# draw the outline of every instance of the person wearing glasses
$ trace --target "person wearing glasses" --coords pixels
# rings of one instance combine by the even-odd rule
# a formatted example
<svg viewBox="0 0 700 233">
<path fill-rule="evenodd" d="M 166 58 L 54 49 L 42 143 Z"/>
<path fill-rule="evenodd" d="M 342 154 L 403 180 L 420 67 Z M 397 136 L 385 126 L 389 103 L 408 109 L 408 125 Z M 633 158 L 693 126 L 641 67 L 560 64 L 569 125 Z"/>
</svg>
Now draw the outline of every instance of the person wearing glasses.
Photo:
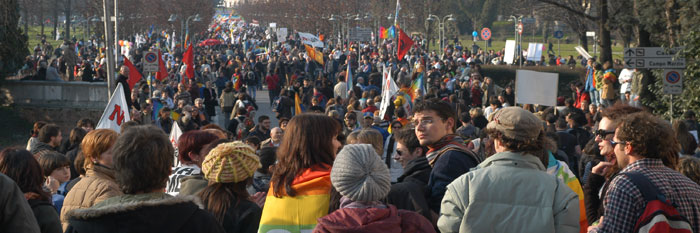
<svg viewBox="0 0 700 233">
<path fill-rule="evenodd" d="M 398 129 L 394 131 L 392 135 L 396 140 L 396 151 L 393 155 L 393 160 L 398 162 L 403 169 L 403 174 L 397 178 L 398 182 L 392 185 L 389 193 L 386 198 L 388 203 L 396 206 L 397 208 L 402 209 L 415 211 L 430 220 L 434 225 L 437 220 L 437 214 L 431 211 L 425 196 L 426 188 L 432 168 L 429 164 L 425 156 L 427 148 L 421 145 L 412 128 Z"/>
<path fill-rule="evenodd" d="M 684 226 L 674 224 L 673 228 L 696 232 L 700 232 L 700 185 L 675 170 L 678 160 L 679 147 L 670 124 L 664 120 L 645 112 L 640 112 L 625 115 L 618 123 L 612 138 L 608 140 L 614 152 L 616 167 L 622 169 L 617 176 L 611 179 L 605 198 L 606 208 L 598 226 L 588 228 L 590 232 L 636 232 L 635 226 L 639 218 L 645 210 L 647 202 L 636 183 L 646 180 L 653 187 L 657 190 L 659 196 L 673 205 L 680 215 L 684 217 L 689 224 Z"/>
<path fill-rule="evenodd" d="M 480 163 L 481 161 L 465 144 L 463 139 L 455 133 L 456 115 L 453 108 L 449 103 L 435 99 L 428 99 L 416 105 L 413 120 L 414 130 L 421 146 L 425 146 L 429 149 L 426 154 L 427 159 L 432 168 L 427 186 L 428 186 L 428 201 L 430 209 L 436 213 L 440 213 L 440 203 L 444 196 L 448 184 Z"/>
<path fill-rule="evenodd" d="M 614 148 L 610 141 L 613 137 L 620 120 L 626 115 L 642 111 L 642 109 L 624 105 L 615 105 L 608 108 L 604 111 L 598 128 L 595 132 L 595 140 L 598 144 L 600 155 L 604 158 L 601 160 L 594 160 L 585 165 L 584 177 L 588 177 L 583 187 L 587 218 L 590 226 L 592 225 L 599 219 L 602 214 L 604 209 L 602 201 L 604 197 L 609 184 L 608 183 L 620 170 L 616 163 Z"/>
</svg>

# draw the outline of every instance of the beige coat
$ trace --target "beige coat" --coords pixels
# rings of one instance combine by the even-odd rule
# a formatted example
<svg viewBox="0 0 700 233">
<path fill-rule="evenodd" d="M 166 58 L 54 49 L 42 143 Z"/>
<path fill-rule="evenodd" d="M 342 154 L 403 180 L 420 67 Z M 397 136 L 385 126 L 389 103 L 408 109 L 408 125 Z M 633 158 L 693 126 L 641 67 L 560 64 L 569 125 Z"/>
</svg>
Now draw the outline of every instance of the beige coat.
<svg viewBox="0 0 700 233">
<path fill-rule="evenodd" d="M 115 196 L 119 196 L 123 194 L 116 182 L 114 176 L 113 171 L 105 167 L 99 166 L 94 166 L 86 171 L 86 176 L 79 181 L 75 185 L 67 194 L 64 200 L 63 206 L 61 210 L 61 222 L 64 232 L 68 226 L 67 212 L 76 209 L 81 209 L 88 208 L 102 201 Z"/>
</svg>

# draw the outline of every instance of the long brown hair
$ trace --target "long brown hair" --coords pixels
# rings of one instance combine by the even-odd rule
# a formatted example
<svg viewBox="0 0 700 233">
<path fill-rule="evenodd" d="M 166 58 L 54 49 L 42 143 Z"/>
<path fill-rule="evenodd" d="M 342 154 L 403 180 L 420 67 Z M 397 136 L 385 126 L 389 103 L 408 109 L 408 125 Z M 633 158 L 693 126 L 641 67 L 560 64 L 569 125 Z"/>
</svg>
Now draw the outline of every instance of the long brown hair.
<svg viewBox="0 0 700 233">
<path fill-rule="evenodd" d="M 249 194 L 246 189 L 247 185 L 252 182 L 252 176 L 247 179 L 236 183 L 222 183 L 210 182 L 208 186 L 201 191 L 198 196 L 199 196 L 207 210 L 212 213 L 218 222 L 223 224 L 225 220 L 224 216 L 228 209 L 237 207 L 241 200 L 246 200 L 249 198 Z M 232 200 L 236 200 L 235 201 L 232 206 Z"/>
<path fill-rule="evenodd" d="M 306 169 L 319 165 L 325 168 L 330 168 L 334 160 L 335 155 L 332 143 L 333 138 L 337 136 L 341 131 L 341 126 L 337 121 L 330 117 L 320 114 L 302 114 L 295 116 L 290 120 L 280 146 L 277 152 L 278 163 L 273 168 L 271 180 L 274 196 L 279 198 L 286 194 L 293 197 L 296 193 L 291 186 L 295 177 L 300 174 Z"/>
<path fill-rule="evenodd" d="M 51 199 L 51 195 L 45 191 L 44 191 L 42 187 L 44 183 L 44 174 L 39 164 L 30 152 L 19 148 L 6 148 L 0 152 L 0 172 L 6 175 L 15 181 L 15 182 L 23 193 L 27 193 L 31 192 L 39 194 L 39 200 L 50 201 Z"/>
</svg>

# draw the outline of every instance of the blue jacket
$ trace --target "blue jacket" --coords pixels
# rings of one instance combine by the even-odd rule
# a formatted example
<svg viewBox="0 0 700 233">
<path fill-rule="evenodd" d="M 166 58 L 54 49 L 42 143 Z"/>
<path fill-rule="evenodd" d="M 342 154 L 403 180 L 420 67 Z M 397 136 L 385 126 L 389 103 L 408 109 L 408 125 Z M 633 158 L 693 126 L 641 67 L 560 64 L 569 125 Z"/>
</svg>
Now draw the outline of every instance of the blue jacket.
<svg viewBox="0 0 700 233">
<path fill-rule="evenodd" d="M 589 66 L 586 67 L 587 73 L 587 75 L 585 87 L 584 91 L 589 92 L 593 90 L 595 90 L 595 85 L 593 85 L 594 73 L 593 67 Z"/>
<path fill-rule="evenodd" d="M 460 176 L 468 172 L 472 168 L 477 166 L 478 162 L 471 156 L 457 150 L 448 150 L 437 159 L 434 164 L 429 177 L 428 186 L 429 191 L 428 202 L 430 209 L 440 214 L 440 205 L 447 189 L 447 185 Z"/>
</svg>

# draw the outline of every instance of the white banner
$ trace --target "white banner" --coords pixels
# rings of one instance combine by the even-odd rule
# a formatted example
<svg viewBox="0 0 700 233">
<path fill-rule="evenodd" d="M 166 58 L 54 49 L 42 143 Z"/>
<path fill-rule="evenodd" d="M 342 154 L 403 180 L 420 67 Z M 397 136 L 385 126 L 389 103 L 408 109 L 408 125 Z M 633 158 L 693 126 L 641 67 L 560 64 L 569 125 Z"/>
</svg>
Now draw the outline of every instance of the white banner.
<svg viewBox="0 0 700 233">
<path fill-rule="evenodd" d="M 288 34 L 287 29 L 288 28 L 279 28 L 277 31 L 277 41 L 281 43 L 285 42 Z"/>
<path fill-rule="evenodd" d="M 507 40 L 505 45 L 505 49 L 504 62 L 507 64 L 513 64 L 514 62 L 515 56 L 516 44 L 515 40 Z"/>
<path fill-rule="evenodd" d="M 314 47 L 324 47 L 324 44 L 319 38 L 312 34 L 302 32 L 298 32 L 298 34 L 302 42 L 302 43 L 310 45 Z"/>
<path fill-rule="evenodd" d="M 582 46 L 576 46 L 575 49 L 577 52 L 585 58 L 588 59 L 592 58 L 592 57 L 585 49 L 584 50 Z"/>
<path fill-rule="evenodd" d="M 543 48 L 543 44 L 539 43 L 529 43 L 529 45 L 527 53 L 527 60 L 530 61 L 541 61 L 542 52 Z"/>
<path fill-rule="evenodd" d="M 121 125 L 125 122 L 130 121 L 130 115 L 129 110 L 121 83 L 118 84 L 114 92 L 97 125 L 96 129 L 111 129 L 120 134 Z"/>
<path fill-rule="evenodd" d="M 397 85 L 393 79 L 389 70 L 385 66 L 383 70 L 382 94 L 382 101 L 380 107 L 380 118 L 384 119 L 387 110 L 392 101 L 391 102 L 391 97 L 397 93 L 399 89 Z"/>
<path fill-rule="evenodd" d="M 537 104 L 547 106 L 556 106 L 557 93 L 558 89 L 558 73 L 553 73 L 539 72 L 527 70 L 516 70 L 515 97 L 515 102 L 519 104 Z"/>
<path fill-rule="evenodd" d="M 174 122 L 169 136 L 170 141 L 175 150 L 174 156 L 175 158 L 173 167 L 178 167 L 180 164 L 178 157 L 178 147 L 177 143 L 179 138 L 183 133 L 179 126 L 177 122 Z"/>
</svg>

